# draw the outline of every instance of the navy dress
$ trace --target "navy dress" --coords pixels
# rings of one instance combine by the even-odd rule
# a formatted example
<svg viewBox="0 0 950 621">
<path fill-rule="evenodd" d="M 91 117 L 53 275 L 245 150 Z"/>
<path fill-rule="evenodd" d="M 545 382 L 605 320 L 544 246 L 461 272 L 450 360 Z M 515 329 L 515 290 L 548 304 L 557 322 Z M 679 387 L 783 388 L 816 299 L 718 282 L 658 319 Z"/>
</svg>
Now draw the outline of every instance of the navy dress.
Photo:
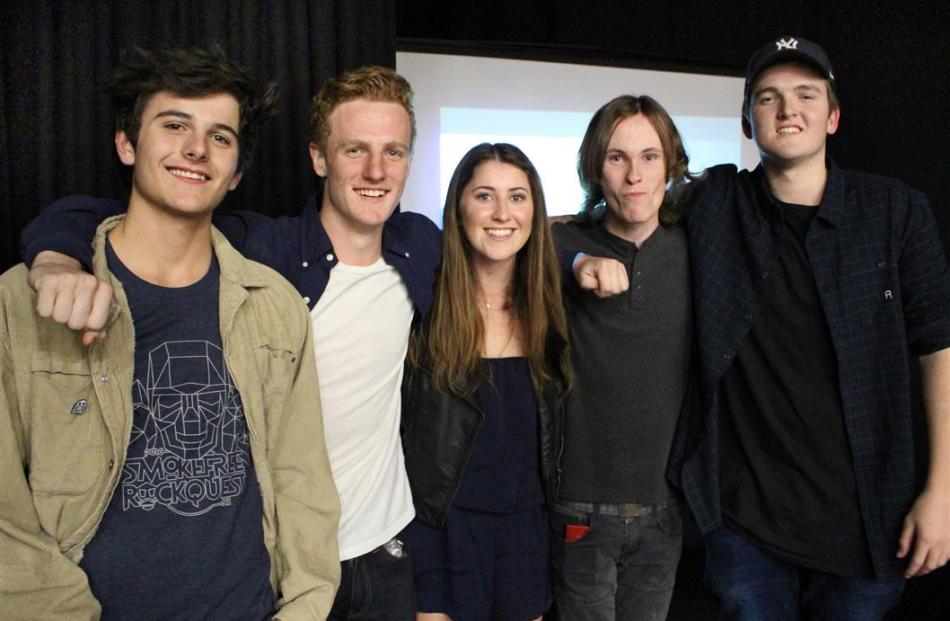
<svg viewBox="0 0 950 621">
<path fill-rule="evenodd" d="M 455 621 L 484 621 L 490 619 L 524 621 L 538 617 L 550 607 L 552 597 L 549 583 L 547 523 L 540 467 L 537 408 L 527 360 L 520 358 L 486 358 L 493 380 L 480 385 L 474 397 L 485 417 L 444 528 L 435 528 L 414 520 L 404 533 L 415 574 L 418 612 L 445 612 Z"/>
</svg>

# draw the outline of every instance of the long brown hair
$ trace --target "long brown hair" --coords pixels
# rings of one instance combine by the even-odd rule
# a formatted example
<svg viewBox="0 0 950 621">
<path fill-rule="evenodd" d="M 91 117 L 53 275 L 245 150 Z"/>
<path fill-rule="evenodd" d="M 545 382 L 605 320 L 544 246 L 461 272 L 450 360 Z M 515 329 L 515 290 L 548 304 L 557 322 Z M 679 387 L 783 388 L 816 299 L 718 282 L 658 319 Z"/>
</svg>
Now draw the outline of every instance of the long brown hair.
<svg viewBox="0 0 950 621">
<path fill-rule="evenodd" d="M 689 159 L 678 131 L 670 115 L 657 101 L 648 96 L 621 95 L 608 102 L 595 113 L 590 122 L 579 150 L 577 167 L 580 183 L 586 195 L 579 216 L 582 220 L 591 221 L 599 218 L 603 212 L 604 196 L 601 184 L 605 157 L 611 137 L 618 123 L 631 116 L 642 114 L 651 124 L 659 136 L 666 165 L 666 179 L 668 187 L 659 211 L 659 220 L 663 225 L 675 224 L 682 216 L 682 199 L 687 182 L 692 179 L 688 169 Z"/>
<path fill-rule="evenodd" d="M 539 175 L 527 156 L 514 145 L 482 143 L 473 148 L 464 156 L 455 169 L 447 193 L 443 217 L 443 255 L 435 289 L 434 300 L 425 335 L 412 343 L 410 360 L 418 364 L 421 352 L 432 369 L 433 383 L 441 391 L 464 395 L 472 389 L 474 380 L 486 379 L 482 356 L 485 331 L 477 300 L 478 286 L 472 260 L 472 247 L 465 235 L 460 211 L 462 194 L 480 164 L 490 160 L 513 165 L 526 173 L 534 208 L 530 237 L 517 255 L 513 278 L 510 287 L 511 310 L 522 331 L 525 354 L 536 390 L 557 378 L 568 386 L 571 380 L 566 321 L 561 299 L 560 272 L 548 226 L 545 204 Z"/>
</svg>

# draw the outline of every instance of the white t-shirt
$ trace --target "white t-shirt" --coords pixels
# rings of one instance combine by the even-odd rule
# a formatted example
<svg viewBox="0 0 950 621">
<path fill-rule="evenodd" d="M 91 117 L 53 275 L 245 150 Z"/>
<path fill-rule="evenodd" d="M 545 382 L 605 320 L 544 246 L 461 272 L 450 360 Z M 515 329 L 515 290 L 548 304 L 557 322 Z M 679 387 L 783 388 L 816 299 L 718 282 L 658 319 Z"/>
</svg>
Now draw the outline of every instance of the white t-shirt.
<svg viewBox="0 0 950 621">
<path fill-rule="evenodd" d="M 407 288 L 396 270 L 381 259 L 371 266 L 355 266 L 338 263 L 331 271 L 326 289 L 311 313 L 328 454 L 342 509 L 339 530 L 339 548 L 341 560 L 357 557 L 385 543 L 403 529 L 415 517 L 399 433 L 403 368 L 413 311 Z"/>
</svg>

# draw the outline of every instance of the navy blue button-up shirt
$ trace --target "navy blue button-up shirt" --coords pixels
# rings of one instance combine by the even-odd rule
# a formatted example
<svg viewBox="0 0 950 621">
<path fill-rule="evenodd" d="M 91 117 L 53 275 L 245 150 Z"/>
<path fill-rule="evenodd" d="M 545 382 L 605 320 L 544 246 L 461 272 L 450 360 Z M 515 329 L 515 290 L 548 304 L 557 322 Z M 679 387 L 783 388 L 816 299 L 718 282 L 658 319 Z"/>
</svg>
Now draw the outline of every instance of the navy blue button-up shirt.
<svg viewBox="0 0 950 621">
<path fill-rule="evenodd" d="M 920 356 L 950 347 L 950 272 L 935 221 L 923 195 L 892 179 L 841 169 L 829 161 L 829 176 L 822 201 L 804 241 L 836 355 L 845 426 L 852 454 L 860 508 L 875 571 L 879 577 L 900 575 L 903 563 L 894 558 L 902 522 L 918 491 L 913 434 L 909 351 Z M 673 456 L 673 476 L 680 483 L 701 529 L 707 533 L 722 524 L 719 482 L 719 385 L 755 318 L 774 259 L 770 212 L 776 209 L 761 166 L 751 173 L 728 165 L 711 168 L 692 196 L 687 217 L 702 404 L 681 426 Z M 808 348 L 808 343 L 788 343 L 789 348 Z"/>
<path fill-rule="evenodd" d="M 312 310 L 328 284 L 330 271 L 338 261 L 331 242 L 318 217 L 322 198 L 318 193 L 308 201 L 300 215 L 274 218 L 256 212 L 242 211 L 215 211 L 212 222 L 245 257 L 272 267 L 293 284 Z M 125 212 L 126 205 L 120 201 L 83 196 L 70 196 L 56 201 L 49 206 L 24 230 L 21 240 L 21 254 L 29 264 L 41 250 L 54 250 L 76 258 L 88 267 L 92 256 L 91 240 L 99 223 L 106 217 Z M 441 253 L 440 230 L 426 217 L 417 213 L 396 211 L 384 224 L 382 241 L 384 261 L 396 269 L 406 286 L 415 309 L 415 321 L 428 313 L 433 298 L 432 289 Z"/>
</svg>

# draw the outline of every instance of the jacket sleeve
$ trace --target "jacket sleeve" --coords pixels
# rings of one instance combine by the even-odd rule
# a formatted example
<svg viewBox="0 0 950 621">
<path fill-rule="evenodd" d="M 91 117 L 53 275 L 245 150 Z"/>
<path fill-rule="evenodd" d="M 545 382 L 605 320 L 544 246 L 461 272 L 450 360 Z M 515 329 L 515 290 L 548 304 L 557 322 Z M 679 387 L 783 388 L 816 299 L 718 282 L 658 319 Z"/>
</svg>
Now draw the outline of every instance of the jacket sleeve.
<svg viewBox="0 0 950 621">
<path fill-rule="evenodd" d="M 340 507 L 326 449 L 320 403 L 312 332 L 309 315 L 302 308 L 295 318 L 305 324 L 306 335 L 295 353 L 296 372 L 285 402 L 270 410 L 268 425 L 268 459 L 272 470 L 277 519 L 277 536 L 276 555 L 278 564 L 280 598 L 276 617 L 283 621 L 325 619 L 330 611 L 340 577 L 338 542 L 337 538 Z"/>
<path fill-rule="evenodd" d="M 100 607 L 89 587 L 85 573 L 60 551 L 57 541 L 42 529 L 33 504 L 32 494 L 27 477 L 28 442 L 21 419 L 22 413 L 18 405 L 16 386 L 16 372 L 10 350 L 10 336 L 6 299 L 8 291 L 0 289 L 0 407 L 0 554 L 2 561 L 0 572 L 0 619 L 11 621 L 22 619 L 37 619 L 71 621 L 99 619 Z"/>
</svg>

